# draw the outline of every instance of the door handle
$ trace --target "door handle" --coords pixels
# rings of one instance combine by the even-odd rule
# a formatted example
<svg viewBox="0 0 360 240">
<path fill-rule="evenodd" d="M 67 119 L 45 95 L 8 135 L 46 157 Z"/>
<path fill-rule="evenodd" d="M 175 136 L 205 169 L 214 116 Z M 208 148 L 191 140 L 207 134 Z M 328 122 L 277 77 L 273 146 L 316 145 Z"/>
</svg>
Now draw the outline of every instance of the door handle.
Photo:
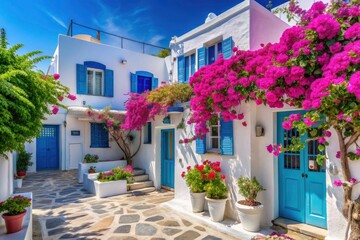
<svg viewBox="0 0 360 240">
<path fill-rule="evenodd" d="M 303 177 L 306 175 L 303 173 L 300 175 Z"/>
<path fill-rule="evenodd" d="M 305 178 L 309 177 L 308 176 L 308 174 L 305 174 Z"/>
</svg>

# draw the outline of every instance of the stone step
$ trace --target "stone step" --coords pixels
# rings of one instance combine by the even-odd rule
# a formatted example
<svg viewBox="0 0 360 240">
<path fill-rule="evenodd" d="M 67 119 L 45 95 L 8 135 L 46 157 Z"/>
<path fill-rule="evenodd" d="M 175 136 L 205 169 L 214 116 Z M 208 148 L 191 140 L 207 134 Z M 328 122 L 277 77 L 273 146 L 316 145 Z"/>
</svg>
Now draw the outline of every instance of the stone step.
<svg viewBox="0 0 360 240">
<path fill-rule="evenodd" d="M 137 196 L 144 195 L 151 192 L 153 192 L 157 189 L 154 187 L 146 187 L 148 188 L 144 188 L 133 190 L 127 191 L 133 195 Z"/>
<path fill-rule="evenodd" d="M 134 175 L 136 176 L 140 175 L 144 175 L 145 174 L 145 170 L 136 168 L 137 169 L 133 169 L 134 171 Z"/>
<path fill-rule="evenodd" d="M 130 188 L 130 192 L 131 190 L 135 190 L 149 187 L 153 187 L 154 185 L 153 186 L 153 181 L 149 180 L 148 181 L 136 182 L 129 184 Z"/>
<path fill-rule="evenodd" d="M 135 180 L 135 182 L 141 182 L 149 180 L 149 175 L 147 174 L 142 174 L 144 175 L 140 175 L 134 176 Z"/>
<path fill-rule="evenodd" d="M 272 221 L 274 225 L 274 226 L 278 226 L 283 228 L 287 230 L 287 231 L 291 231 L 295 232 L 294 237 L 289 234 L 286 235 L 289 235 L 295 239 L 307 240 L 308 239 L 325 239 L 329 232 L 325 229 L 306 224 L 291 220 L 280 217 Z"/>
</svg>

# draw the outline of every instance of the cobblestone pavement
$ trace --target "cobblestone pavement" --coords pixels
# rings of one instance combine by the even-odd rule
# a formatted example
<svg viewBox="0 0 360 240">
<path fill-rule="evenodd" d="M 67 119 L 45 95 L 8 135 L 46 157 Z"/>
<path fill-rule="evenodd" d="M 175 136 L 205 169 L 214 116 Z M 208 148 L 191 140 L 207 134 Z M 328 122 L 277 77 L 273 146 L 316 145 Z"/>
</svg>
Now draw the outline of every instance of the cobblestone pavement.
<svg viewBox="0 0 360 240">
<path fill-rule="evenodd" d="M 174 194 L 168 191 L 153 192 L 144 194 L 129 194 L 100 199 L 82 189 L 82 184 L 77 183 L 76 171 L 47 171 L 30 174 L 25 178 L 20 192 L 33 192 L 34 240 L 39 239 L 91 239 L 124 240 L 148 239 L 155 240 L 165 239 L 188 240 L 196 239 L 211 240 L 223 239 L 230 240 L 234 238 L 199 224 L 190 218 L 162 207 L 159 204 L 172 199 Z"/>
</svg>

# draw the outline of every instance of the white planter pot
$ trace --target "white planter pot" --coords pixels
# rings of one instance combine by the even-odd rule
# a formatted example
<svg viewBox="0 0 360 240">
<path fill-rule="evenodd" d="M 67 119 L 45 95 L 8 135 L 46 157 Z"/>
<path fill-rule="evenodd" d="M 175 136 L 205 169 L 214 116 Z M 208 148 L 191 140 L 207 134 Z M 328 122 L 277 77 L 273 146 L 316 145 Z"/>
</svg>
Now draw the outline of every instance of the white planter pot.
<svg viewBox="0 0 360 240">
<path fill-rule="evenodd" d="M 118 166 L 126 167 L 127 163 L 126 160 L 117 160 L 113 161 L 102 161 L 95 163 L 79 163 L 78 166 L 78 181 L 79 183 L 83 183 L 83 175 L 84 173 L 88 173 L 89 168 L 92 166 L 96 167 L 96 171 L 98 172 L 105 171 L 109 171 L 113 168 L 120 167 Z"/>
<path fill-rule="evenodd" d="M 123 194 L 127 192 L 127 182 L 126 180 L 122 180 L 105 182 L 101 182 L 96 180 L 95 182 L 94 180 L 95 188 L 95 193 L 98 198 L 102 198 L 111 196 Z"/>
<path fill-rule="evenodd" d="M 205 201 L 205 197 L 206 193 L 205 192 L 201 193 L 196 193 L 190 192 L 191 202 L 192 207 L 192 211 L 196 213 L 203 212 L 204 210 Z"/>
<path fill-rule="evenodd" d="M 207 200 L 208 204 L 208 208 L 210 216 L 212 221 L 216 222 L 223 221 L 225 209 L 227 199 L 211 199 L 206 197 L 205 199 Z"/>
<path fill-rule="evenodd" d="M 22 186 L 22 180 L 24 179 L 14 179 L 14 187 L 17 188 L 21 188 Z"/>
<path fill-rule="evenodd" d="M 261 214 L 262 212 L 263 206 L 262 204 L 257 206 L 249 206 L 241 204 L 237 202 L 236 201 L 236 206 L 238 210 L 240 218 L 241 223 L 244 230 L 252 232 L 258 232 L 260 229 Z"/>
</svg>

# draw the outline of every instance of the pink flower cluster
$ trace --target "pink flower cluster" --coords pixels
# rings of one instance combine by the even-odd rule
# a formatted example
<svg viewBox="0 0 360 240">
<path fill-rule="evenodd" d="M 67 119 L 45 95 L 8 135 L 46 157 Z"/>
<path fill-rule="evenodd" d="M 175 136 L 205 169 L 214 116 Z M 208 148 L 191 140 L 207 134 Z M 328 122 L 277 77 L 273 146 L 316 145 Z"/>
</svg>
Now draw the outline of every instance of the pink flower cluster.
<svg viewBox="0 0 360 240">
<path fill-rule="evenodd" d="M 281 152 L 282 148 L 282 146 L 280 143 L 279 145 L 275 144 L 270 144 L 267 146 L 266 147 L 269 153 L 275 154 L 274 155 L 274 156 L 278 156 Z"/>
</svg>

